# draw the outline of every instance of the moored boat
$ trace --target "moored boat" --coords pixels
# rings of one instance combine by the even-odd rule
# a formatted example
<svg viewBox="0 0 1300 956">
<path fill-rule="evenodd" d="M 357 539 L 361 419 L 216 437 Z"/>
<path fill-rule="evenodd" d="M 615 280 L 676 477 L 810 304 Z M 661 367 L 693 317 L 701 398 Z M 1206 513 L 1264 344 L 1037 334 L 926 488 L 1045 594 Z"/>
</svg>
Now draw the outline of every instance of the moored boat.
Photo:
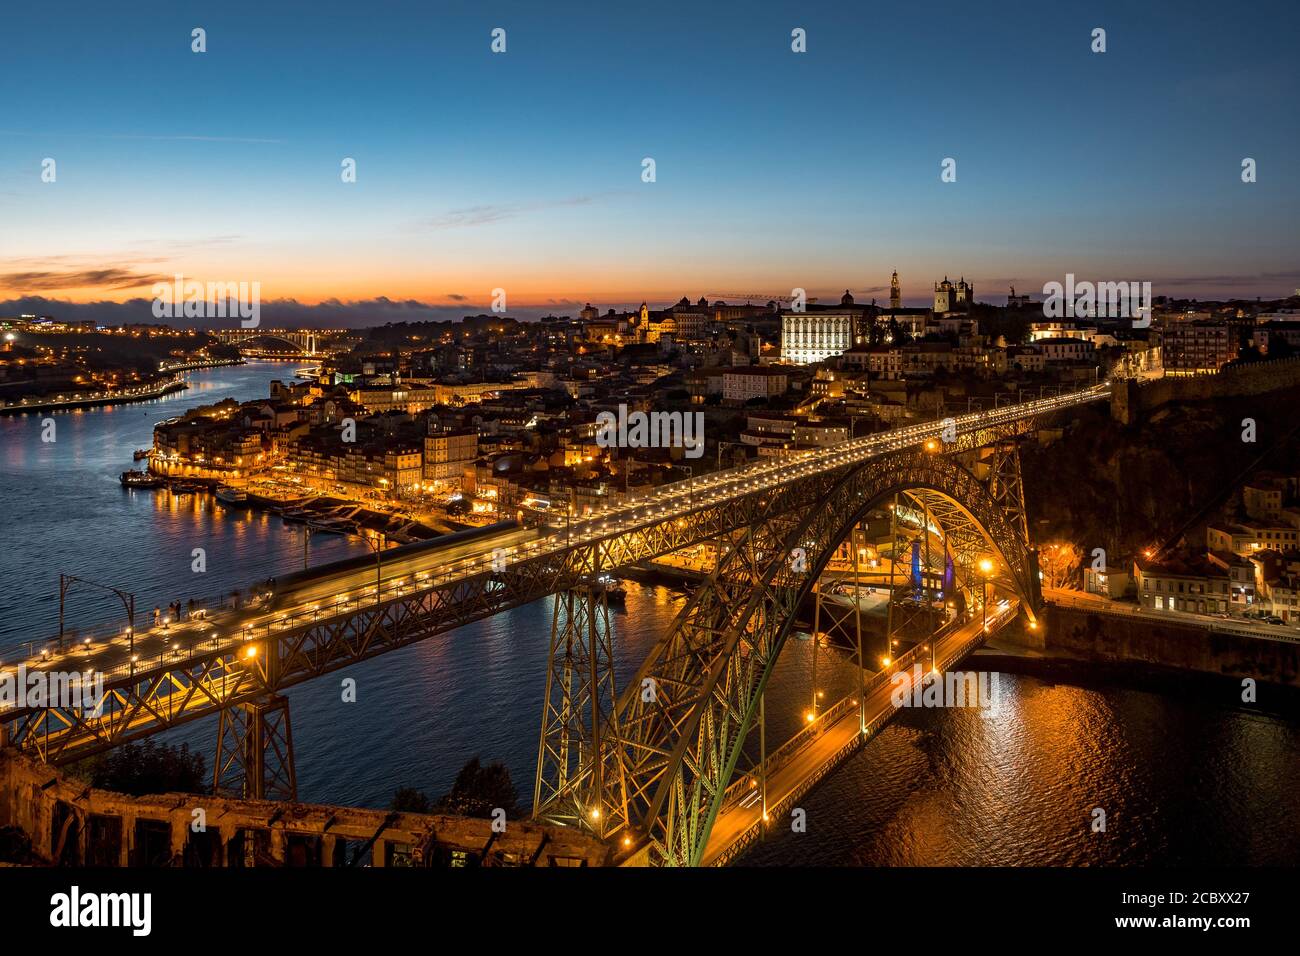
<svg viewBox="0 0 1300 956">
<path fill-rule="evenodd" d="M 354 529 L 352 523 L 340 519 L 332 518 L 323 518 L 323 519 L 307 521 L 308 527 L 317 532 L 336 533 L 344 534 L 348 533 Z"/>
<path fill-rule="evenodd" d="M 621 603 L 625 601 L 627 593 L 626 589 L 618 579 L 610 575 L 602 575 L 595 580 L 604 592 L 609 602 L 614 603 Z"/>
<path fill-rule="evenodd" d="M 124 487 L 135 488 L 156 488 L 164 483 L 164 479 L 145 472 L 133 471 L 122 472 L 119 480 Z"/>
<path fill-rule="evenodd" d="M 228 506 L 247 506 L 250 502 L 246 491 L 228 486 L 218 486 L 215 492 L 215 496 L 217 500 Z"/>
</svg>

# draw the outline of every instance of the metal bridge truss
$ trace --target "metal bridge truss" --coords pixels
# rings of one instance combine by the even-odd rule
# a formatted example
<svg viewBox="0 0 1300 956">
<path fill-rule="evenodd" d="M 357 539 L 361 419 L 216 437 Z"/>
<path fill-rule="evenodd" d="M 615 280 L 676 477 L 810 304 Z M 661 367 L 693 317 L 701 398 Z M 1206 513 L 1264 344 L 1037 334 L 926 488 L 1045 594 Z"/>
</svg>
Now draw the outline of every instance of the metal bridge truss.
<svg viewBox="0 0 1300 956">
<path fill-rule="evenodd" d="M 837 472 L 828 487 L 792 495 L 772 494 L 761 512 L 743 526 L 734 546 L 723 551 L 711 576 L 694 594 L 669 630 L 656 644 L 621 697 L 603 733 L 602 762 L 604 789 L 583 796 L 589 815 L 596 818 L 612 806 L 626 804 L 627 830 L 603 829 L 603 834 L 648 852 L 649 862 L 673 865 L 698 865 L 727 785 L 735 771 L 765 687 L 801 602 L 809 596 L 835 549 L 867 514 L 895 495 L 918 506 L 933 527 L 927 537 L 942 538 L 965 590 L 980 576 L 978 555 L 988 556 L 1001 583 L 1021 596 L 1030 615 L 1037 609 L 1031 579 L 1038 569 L 1019 526 L 972 473 L 947 456 L 919 451 L 878 458 Z"/>
<path fill-rule="evenodd" d="M 266 700 L 240 704 L 221 710 L 216 757 L 214 762 L 213 791 L 215 795 L 246 799 L 297 800 L 297 790 L 288 699 L 281 695 L 271 695 Z"/>
<path fill-rule="evenodd" d="M 944 530 L 953 554 L 971 553 L 977 538 L 996 544 L 1001 573 L 1037 608 L 1036 568 L 1023 546 L 1023 518 L 1018 530 L 981 483 L 951 458 L 987 454 L 979 449 L 1034 428 L 1032 417 L 960 434 L 957 443 L 929 452 L 901 452 L 807 474 L 719 502 L 687 502 L 686 510 L 575 545 L 567 551 L 514 560 L 502 571 L 438 578 L 378 603 L 319 611 L 319 619 L 217 636 L 160 665 L 107 675 L 100 708 L 49 706 L 17 710 L 4 717 L 7 741 L 57 766 L 238 705 L 265 700 L 279 690 L 550 595 L 557 595 L 543 724 L 535 812 L 542 818 L 577 820 L 632 847 L 648 841 L 664 862 L 697 862 L 722 790 L 734 767 L 759 696 L 798 605 L 851 524 L 895 491 L 921 503 Z M 708 541 L 724 541 L 730 548 L 614 703 L 612 656 L 605 604 L 592 585 L 598 575 Z M 794 548 L 804 549 L 806 571 L 794 571 L 789 556 Z"/>
<path fill-rule="evenodd" d="M 215 715 L 221 708 L 262 698 L 286 688 L 550 595 L 580 588 L 601 574 L 723 536 L 755 523 L 774 505 L 790 511 L 802 500 L 823 496 L 841 478 L 843 467 L 796 478 L 776 488 L 759 490 L 721 502 L 697 505 L 634 528 L 578 544 L 565 551 L 510 561 L 503 571 L 487 571 L 415 585 L 396 597 L 386 594 L 380 603 L 321 608 L 318 620 L 259 625 L 256 631 L 220 634 L 163 663 L 105 675 L 105 693 L 96 708 L 52 705 L 19 709 L 4 716 L 7 740 L 50 764 L 60 765 L 195 719 Z"/>
</svg>

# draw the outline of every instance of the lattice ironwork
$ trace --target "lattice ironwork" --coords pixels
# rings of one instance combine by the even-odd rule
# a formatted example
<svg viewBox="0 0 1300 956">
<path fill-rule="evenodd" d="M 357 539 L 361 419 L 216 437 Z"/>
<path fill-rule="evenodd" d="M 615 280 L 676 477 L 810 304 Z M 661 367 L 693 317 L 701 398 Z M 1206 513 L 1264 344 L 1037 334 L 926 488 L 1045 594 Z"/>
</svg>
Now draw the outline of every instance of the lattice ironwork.
<svg viewBox="0 0 1300 956">
<path fill-rule="evenodd" d="M 297 789 L 288 699 L 281 695 L 272 695 L 263 700 L 234 705 L 221 711 L 213 778 L 213 794 L 236 798 L 296 801 Z"/>
<path fill-rule="evenodd" d="M 606 586 L 590 583 L 555 595 L 545 694 L 534 793 L 534 815 L 549 823 L 583 826 L 598 835 L 624 829 L 627 823 L 621 767 L 608 768 L 616 775 L 606 789 L 606 765 L 599 759 L 605 735 L 618 733 L 614 706 L 617 699 L 613 666 L 614 655 Z M 605 793 L 614 793 L 613 801 L 605 801 Z"/>
<path fill-rule="evenodd" d="M 661 697 L 639 711 L 619 705 L 621 747 L 637 774 L 627 782 L 633 833 L 651 801 L 661 809 L 669 795 L 659 791 L 658 773 L 690 757 L 711 787 L 726 755 L 734 751 L 735 714 L 698 710 L 706 700 L 729 700 L 727 687 L 749 685 L 769 667 L 774 622 L 786 619 L 804 579 L 774 570 L 773 555 L 787 553 L 792 539 L 823 530 L 809 515 L 812 503 L 828 506 L 850 476 L 902 475 L 911 467 L 914 483 L 896 488 L 917 498 L 933 479 L 916 461 L 936 462 L 1027 431 L 1039 416 L 1106 397 L 1104 388 L 956 419 L 957 442 L 941 445 L 942 455 L 915 455 L 906 449 L 934 442 L 945 427 L 940 421 L 906 429 L 883 452 L 868 439 L 856 439 L 780 467 L 774 482 L 749 481 L 750 470 L 740 468 L 723 494 L 699 496 L 687 486 L 639 508 L 635 521 L 601 530 L 573 547 L 511 561 L 504 571 L 477 570 L 437 575 L 433 581 L 373 602 L 328 608 L 282 623 L 262 617 L 250 633 L 240 620 L 211 619 L 216 636 L 175 652 L 166 660 L 108 673 L 98 706 L 39 706 L 14 708 L 3 715 L 8 741 L 50 763 L 63 764 L 263 696 L 578 585 L 591 577 L 710 540 L 731 541 L 708 583 L 689 604 L 690 628 L 677 627 L 642 669 L 656 679 Z M 961 577 L 970 578 L 969 556 L 976 553 L 988 524 L 970 517 L 977 509 L 964 498 L 964 485 L 927 497 L 926 506 L 944 528 Z M 1037 573 L 1033 554 L 1020 548 L 1016 559 L 1002 564 L 1017 584 Z M 676 740 L 706 725 L 713 744 L 664 750 L 655 735 Z M 681 824 L 672 837 L 694 841 Z M 1036 580 L 1031 580 L 1032 608 L 1039 604 Z M 602 791 L 617 777 L 602 773 Z M 673 799 L 691 801 L 685 788 Z M 839 500 L 837 510 L 854 503 Z"/>
<path fill-rule="evenodd" d="M 609 765 L 624 767 L 630 819 L 628 838 L 636 844 L 647 840 L 654 863 L 697 865 L 773 666 L 787 637 L 799 605 L 850 528 L 892 495 L 905 493 L 922 501 L 941 527 L 945 527 L 936 506 L 942 502 L 954 531 L 981 536 L 984 554 L 993 554 L 1005 583 L 1029 604 L 1029 565 L 1021 538 L 1000 507 L 973 475 L 944 455 L 908 452 L 848 467 L 825 493 L 791 500 L 773 494 L 762 517 L 747 527 L 742 546 L 730 550 L 681 612 L 668 633 L 657 642 L 618 704 L 622 735 L 602 755 Z M 629 692 L 649 679 L 659 690 L 651 699 Z M 791 562 L 795 549 L 802 549 L 806 562 Z M 966 548 L 967 564 L 976 551 Z"/>
</svg>

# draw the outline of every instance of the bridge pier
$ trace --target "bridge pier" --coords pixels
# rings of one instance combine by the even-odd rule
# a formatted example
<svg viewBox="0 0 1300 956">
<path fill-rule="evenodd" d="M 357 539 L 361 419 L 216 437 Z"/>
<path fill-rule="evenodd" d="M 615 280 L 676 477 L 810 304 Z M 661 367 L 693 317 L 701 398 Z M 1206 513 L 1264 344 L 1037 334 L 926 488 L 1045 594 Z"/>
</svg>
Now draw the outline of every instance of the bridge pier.
<svg viewBox="0 0 1300 956">
<path fill-rule="evenodd" d="M 589 584 L 555 594 L 534 792 L 533 816 L 542 822 L 583 827 L 601 838 L 627 826 L 627 808 L 620 761 L 606 760 L 618 739 L 612 639 L 607 593 L 603 585 Z"/>
<path fill-rule="evenodd" d="M 248 799 L 297 801 L 297 790 L 288 699 L 281 695 L 271 695 L 266 699 L 227 707 L 220 712 L 216 756 L 214 763 L 213 790 L 214 795 Z"/>
</svg>

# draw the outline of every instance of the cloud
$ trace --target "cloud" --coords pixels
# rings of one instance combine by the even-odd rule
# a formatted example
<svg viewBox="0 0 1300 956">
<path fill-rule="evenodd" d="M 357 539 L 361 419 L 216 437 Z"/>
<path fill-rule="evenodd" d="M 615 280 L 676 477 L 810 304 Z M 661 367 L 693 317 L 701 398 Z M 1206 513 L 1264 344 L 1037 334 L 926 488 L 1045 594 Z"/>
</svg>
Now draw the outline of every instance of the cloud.
<svg viewBox="0 0 1300 956">
<path fill-rule="evenodd" d="M 490 313 L 490 304 L 436 304 L 413 299 L 396 300 L 381 296 L 356 302 L 331 299 L 314 304 L 306 304 L 293 299 L 264 300 L 260 306 L 261 324 L 266 327 L 293 328 L 359 328 L 401 322 L 456 321 L 470 315 Z M 152 314 L 152 299 L 133 298 L 124 302 L 104 301 L 77 303 L 38 296 L 29 296 L 0 302 L 0 315 L 32 314 L 49 316 L 68 321 L 93 321 L 101 325 L 144 323 L 161 324 Z M 506 315 L 519 320 L 534 320 L 557 311 L 553 306 L 528 306 L 513 307 Z M 166 323 L 178 327 L 216 328 L 233 326 L 233 319 L 188 321 L 170 320 Z"/>
<path fill-rule="evenodd" d="M 1300 279 L 1300 269 L 1275 272 L 1264 272 L 1252 275 L 1229 275 L 1169 277 L 1152 280 L 1153 292 L 1159 295 L 1159 286 L 1195 286 L 1203 288 L 1215 287 L 1224 288 L 1247 287 L 1255 288 L 1280 281 L 1292 281 Z"/>
<path fill-rule="evenodd" d="M 614 191 L 604 193 L 525 203 L 484 204 L 448 210 L 443 214 L 419 220 L 415 224 L 418 229 L 441 230 L 467 228 L 512 220 L 528 214 L 545 210 L 590 205 L 616 195 L 621 195 L 626 191 Z"/>
<path fill-rule="evenodd" d="M 0 274 L 0 288 L 9 288 L 25 290 L 55 291 L 65 289 L 96 288 L 107 290 L 119 290 L 136 288 L 160 282 L 171 281 L 170 277 L 138 273 L 122 267 L 105 268 L 74 271 L 34 271 Z"/>
</svg>

